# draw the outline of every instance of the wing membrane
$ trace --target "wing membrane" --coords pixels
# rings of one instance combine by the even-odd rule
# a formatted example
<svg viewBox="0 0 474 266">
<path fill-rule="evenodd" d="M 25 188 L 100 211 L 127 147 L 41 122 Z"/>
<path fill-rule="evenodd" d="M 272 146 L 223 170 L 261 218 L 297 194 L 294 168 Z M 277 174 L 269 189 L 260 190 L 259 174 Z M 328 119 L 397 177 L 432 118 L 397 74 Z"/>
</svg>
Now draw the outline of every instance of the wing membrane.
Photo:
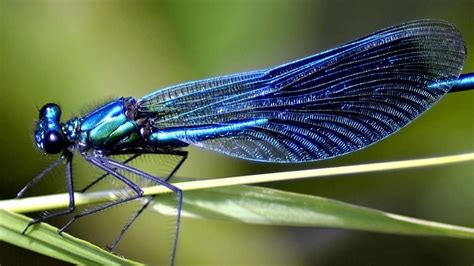
<svg viewBox="0 0 474 266">
<path fill-rule="evenodd" d="M 397 131 L 422 113 L 449 91 L 449 81 L 457 79 L 462 70 L 466 52 L 462 37 L 455 27 L 446 22 L 435 20 L 420 20 L 399 25 L 377 32 L 334 49 L 267 70 L 249 72 L 183 84 L 158 91 L 141 99 L 140 112 L 145 115 L 155 117 L 155 127 L 173 137 L 190 144 L 236 157 L 260 161 L 289 162 L 311 161 L 333 157 L 366 147 Z M 446 85 L 428 87 L 437 83 Z"/>
</svg>

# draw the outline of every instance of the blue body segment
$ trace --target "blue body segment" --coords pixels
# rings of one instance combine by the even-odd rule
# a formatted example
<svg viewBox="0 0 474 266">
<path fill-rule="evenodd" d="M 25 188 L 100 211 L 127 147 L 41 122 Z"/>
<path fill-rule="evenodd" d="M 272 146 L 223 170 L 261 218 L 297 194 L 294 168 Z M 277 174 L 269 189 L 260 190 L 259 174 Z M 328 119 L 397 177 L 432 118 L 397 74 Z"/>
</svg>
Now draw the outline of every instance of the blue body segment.
<svg viewBox="0 0 474 266">
<path fill-rule="evenodd" d="M 184 139 L 186 140 L 193 139 L 196 141 L 202 140 L 206 138 L 215 138 L 227 133 L 233 132 L 237 132 L 249 128 L 255 128 L 259 126 L 263 125 L 268 122 L 268 119 L 262 118 L 260 119 L 251 120 L 247 121 L 240 121 L 224 125 L 206 126 L 193 127 L 189 128 L 176 129 L 158 130 L 154 132 L 150 135 L 149 140 L 152 144 L 156 144 L 161 145 L 166 142 Z"/>
<path fill-rule="evenodd" d="M 138 128 L 136 123 L 127 112 L 128 111 L 127 106 L 132 106 L 136 101 L 130 97 L 128 98 L 120 98 L 114 101 L 108 103 L 92 112 L 80 120 L 79 135 L 79 140 L 83 147 L 93 147 L 98 149 L 111 150 L 119 150 L 127 147 L 129 148 L 133 148 L 140 144 L 140 140 Z"/>
<path fill-rule="evenodd" d="M 97 127 L 112 120 L 116 120 L 127 121 L 124 112 L 124 101 L 122 97 L 120 99 L 110 102 L 98 108 L 89 114 L 84 117 L 81 122 L 81 128 L 80 126 L 81 131 L 87 131 L 92 130 Z"/>
<path fill-rule="evenodd" d="M 40 150 L 55 154 L 59 152 L 64 148 L 62 127 L 60 123 L 61 109 L 55 104 L 49 103 L 44 106 L 40 111 L 40 119 L 37 124 L 37 127 L 34 134 L 35 141 L 36 145 Z"/>
<path fill-rule="evenodd" d="M 428 87 L 433 89 L 438 88 L 441 86 L 446 86 L 451 87 L 450 92 L 455 92 L 459 91 L 470 90 L 474 88 L 474 73 L 470 73 L 466 74 L 462 74 L 457 80 L 438 83 L 433 84 Z"/>
<path fill-rule="evenodd" d="M 59 122 L 61 114 L 61 112 L 58 106 L 47 106 L 43 108 L 41 117 L 42 116 L 45 120 L 50 121 L 57 121 Z M 55 127 L 57 126 L 51 123 L 51 124 L 47 126 Z"/>
<path fill-rule="evenodd" d="M 470 73 L 466 74 L 462 74 L 459 78 L 459 79 L 454 82 L 453 87 L 452 89 L 457 90 L 465 90 L 472 89 L 474 86 L 474 73 Z"/>
</svg>

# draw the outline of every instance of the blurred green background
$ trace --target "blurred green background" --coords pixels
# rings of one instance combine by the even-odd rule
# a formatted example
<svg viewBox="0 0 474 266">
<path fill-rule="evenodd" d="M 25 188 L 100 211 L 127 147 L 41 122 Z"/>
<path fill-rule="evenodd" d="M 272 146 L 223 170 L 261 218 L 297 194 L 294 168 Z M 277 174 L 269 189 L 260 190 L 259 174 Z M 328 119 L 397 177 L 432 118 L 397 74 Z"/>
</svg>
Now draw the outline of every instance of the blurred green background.
<svg viewBox="0 0 474 266">
<path fill-rule="evenodd" d="M 474 0 L 392 1 L 299 1 L 60 1 L 14 1 L 0 0 L 0 113 L 1 125 L 0 138 L 2 174 L 0 181 L 0 199 L 11 198 L 47 164 L 47 159 L 36 150 L 32 141 L 32 132 L 38 108 L 49 101 L 59 103 L 63 110 L 63 120 L 74 114 L 79 115 L 99 102 L 122 96 L 142 96 L 158 88 L 181 82 L 276 65 L 330 48 L 388 26 L 419 18 L 440 18 L 454 23 L 462 33 L 469 51 L 474 51 Z M 259 226 L 219 221 L 183 219 L 177 265 L 435 265 L 472 265 L 474 261 L 474 241 L 453 239 L 397 236 L 345 230 Z M 322 196 L 420 218 L 474 227 L 474 165 L 469 163 L 394 172 L 353 175 L 338 178 L 272 183 L 264 186 Z M 328 161 L 303 164 L 264 164 L 239 160 L 191 148 L 189 159 L 177 174 L 189 177 L 208 178 L 395 160 L 472 152 L 474 148 L 474 92 L 466 92 L 447 96 L 427 113 L 394 136 L 362 151 Z M 156 215 L 147 213 L 132 228 L 118 249 L 119 253 L 132 259 L 154 264 L 162 251 L 154 249 L 155 237 L 163 229 L 153 223 Z M 77 223 L 70 232 L 101 245 L 104 238 L 110 239 L 116 232 L 107 229 L 115 220 L 108 215 Z M 0 242 L 0 264 L 7 265 L 32 263 L 53 265 L 61 262 Z M 474 57 L 469 52 L 464 72 L 474 72 Z"/>
</svg>

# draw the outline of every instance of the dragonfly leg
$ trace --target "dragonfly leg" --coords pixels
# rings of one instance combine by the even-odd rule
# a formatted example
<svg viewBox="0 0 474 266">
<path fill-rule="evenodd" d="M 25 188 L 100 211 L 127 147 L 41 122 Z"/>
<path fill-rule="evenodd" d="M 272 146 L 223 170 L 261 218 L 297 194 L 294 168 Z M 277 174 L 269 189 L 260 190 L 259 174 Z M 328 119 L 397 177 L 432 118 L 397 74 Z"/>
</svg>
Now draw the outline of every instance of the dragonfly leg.
<svg viewBox="0 0 474 266">
<path fill-rule="evenodd" d="M 170 261 L 170 265 L 174 265 L 174 260 L 176 253 L 177 243 L 179 235 L 179 231 L 181 218 L 181 214 L 183 198 L 182 191 L 181 189 L 165 181 L 153 176 L 133 167 L 119 163 L 110 159 L 104 158 L 108 165 L 119 168 L 123 170 L 127 171 L 132 174 L 134 174 L 143 178 L 151 180 L 167 188 L 177 194 L 178 199 L 178 203 L 177 208 L 178 209 L 176 221 L 175 236 L 173 244 L 173 248 Z"/>
<path fill-rule="evenodd" d="M 114 249 L 125 233 L 131 225 L 148 206 L 155 197 L 157 195 L 153 195 L 146 200 L 145 204 L 138 210 L 136 214 L 130 218 L 128 222 L 124 225 L 120 233 L 116 238 L 113 243 L 109 246 L 107 248 L 111 251 Z M 165 181 L 169 181 L 174 175 L 182 165 L 187 158 L 189 152 L 185 151 L 176 151 L 172 154 L 175 154 L 181 156 L 181 159 L 165 179 Z"/>
<path fill-rule="evenodd" d="M 45 169 L 31 180 L 27 185 L 20 190 L 17 195 L 17 198 L 22 198 L 25 193 L 32 187 L 38 183 L 45 175 L 51 171 L 56 167 L 62 162 L 64 161 L 65 157 L 64 155 L 51 164 Z"/>
<path fill-rule="evenodd" d="M 90 183 L 86 186 L 80 190 L 78 191 L 82 193 L 84 193 L 85 192 L 98 183 L 110 174 L 107 172 L 97 178 L 92 182 Z M 128 158 L 121 163 L 127 164 L 126 163 L 130 162 L 140 156 L 142 154 L 134 154 L 134 155 Z"/>
<path fill-rule="evenodd" d="M 107 246 L 107 249 L 111 252 L 114 250 L 118 243 L 134 221 L 138 218 L 141 213 L 145 210 L 154 198 L 156 196 L 152 196 L 148 198 L 147 199 L 144 205 L 127 221 L 127 222 L 122 228 L 120 233 L 115 239 L 112 243 L 111 245 Z"/>
<path fill-rule="evenodd" d="M 28 223 L 28 224 L 24 230 L 23 230 L 22 234 L 25 234 L 28 228 L 33 225 L 51 218 L 59 216 L 68 214 L 74 211 L 75 209 L 74 187 L 73 183 L 72 164 L 72 158 L 73 156 L 71 152 L 64 157 L 68 158 L 66 160 L 66 178 L 67 188 L 69 196 L 69 206 L 67 210 L 57 212 L 48 214 L 40 218 L 37 218 Z M 61 159 L 53 163 L 57 165 L 58 163 L 62 161 L 62 159 Z M 54 165 L 53 165 L 49 167 L 49 171 L 56 166 Z M 44 172 L 39 175 L 43 174 Z"/>
<path fill-rule="evenodd" d="M 133 200 L 138 198 L 142 196 L 143 192 L 141 188 L 130 180 L 124 176 L 118 173 L 113 169 L 107 166 L 100 160 L 94 157 L 90 156 L 86 154 L 83 154 L 84 158 L 91 163 L 106 172 L 112 175 L 124 183 L 132 189 L 136 194 L 136 195 L 126 198 L 118 200 L 91 210 L 86 210 L 76 215 L 72 218 L 57 232 L 61 234 L 64 231 L 74 222 L 78 219 L 85 216 L 98 212 L 107 208 Z"/>
</svg>

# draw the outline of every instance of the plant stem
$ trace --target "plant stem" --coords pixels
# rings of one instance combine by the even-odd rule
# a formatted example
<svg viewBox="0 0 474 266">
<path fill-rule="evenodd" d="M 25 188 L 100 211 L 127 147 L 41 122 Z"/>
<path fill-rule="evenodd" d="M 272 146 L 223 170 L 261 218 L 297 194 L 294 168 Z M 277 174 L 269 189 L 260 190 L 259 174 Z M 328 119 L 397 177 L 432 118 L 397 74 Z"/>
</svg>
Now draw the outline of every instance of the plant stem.
<svg viewBox="0 0 474 266">
<path fill-rule="evenodd" d="M 294 171 L 224 178 L 174 183 L 174 185 L 185 191 L 200 189 L 239 185 L 244 185 L 268 182 L 330 176 L 373 172 L 423 167 L 470 161 L 474 160 L 474 153 L 467 153 L 458 155 L 421 159 L 408 160 L 392 162 L 376 163 L 337 167 L 308 170 Z M 0 209 L 21 213 L 64 208 L 68 206 L 68 195 L 65 193 L 20 199 L 4 200 L 0 201 Z M 116 191 L 100 191 L 102 192 L 80 193 L 75 193 L 76 205 L 77 206 L 110 201 L 118 199 Z M 143 187 L 144 195 L 154 195 L 164 193 L 169 193 L 169 191 L 161 186 Z"/>
</svg>

